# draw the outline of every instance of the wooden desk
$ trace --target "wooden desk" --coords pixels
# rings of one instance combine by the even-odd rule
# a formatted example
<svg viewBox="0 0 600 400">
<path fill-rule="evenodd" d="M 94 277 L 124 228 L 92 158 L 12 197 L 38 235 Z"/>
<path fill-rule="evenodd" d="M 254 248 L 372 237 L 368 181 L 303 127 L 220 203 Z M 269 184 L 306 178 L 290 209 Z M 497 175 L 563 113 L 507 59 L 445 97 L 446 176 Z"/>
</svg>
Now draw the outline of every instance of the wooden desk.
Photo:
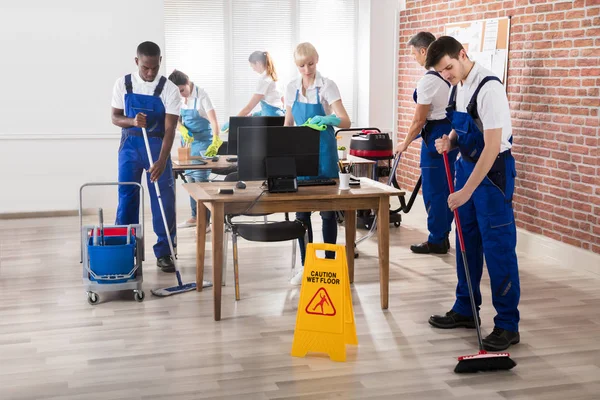
<svg viewBox="0 0 600 400">
<path fill-rule="evenodd" d="M 405 194 L 394 188 L 366 178 L 361 178 L 361 186 L 347 191 L 339 191 L 337 186 L 300 187 L 297 193 L 284 193 L 280 194 L 264 193 L 251 210 L 256 213 L 265 213 L 340 210 L 345 211 L 346 251 L 350 283 L 354 278 L 354 245 L 356 233 L 356 209 L 378 209 L 378 235 L 381 309 L 388 309 L 389 271 L 389 197 Z M 204 266 L 206 231 L 206 208 L 211 209 L 213 222 L 212 236 L 214 308 L 214 317 L 217 322 L 221 319 L 221 297 L 223 252 L 224 218 L 225 214 L 237 214 L 245 212 L 249 206 L 261 193 L 260 182 L 248 182 L 245 190 L 235 189 L 233 195 L 217 195 L 218 188 L 235 188 L 235 182 L 187 183 L 186 184 L 182 185 L 197 202 L 197 274 L 196 278 L 198 291 L 202 291 L 202 283 L 204 276 Z"/>
<path fill-rule="evenodd" d="M 225 159 L 236 156 L 227 156 L 221 155 L 218 161 L 214 162 L 211 160 L 206 160 L 198 156 L 192 156 L 189 160 L 181 161 L 177 159 L 172 159 L 172 166 L 175 177 L 181 176 L 182 180 L 186 182 L 184 175 L 186 170 L 213 170 L 213 172 L 218 174 L 219 170 L 222 170 L 228 173 L 232 168 L 237 168 L 237 162 L 230 162 Z M 206 164 L 198 164 L 198 160 L 206 161 Z"/>
</svg>

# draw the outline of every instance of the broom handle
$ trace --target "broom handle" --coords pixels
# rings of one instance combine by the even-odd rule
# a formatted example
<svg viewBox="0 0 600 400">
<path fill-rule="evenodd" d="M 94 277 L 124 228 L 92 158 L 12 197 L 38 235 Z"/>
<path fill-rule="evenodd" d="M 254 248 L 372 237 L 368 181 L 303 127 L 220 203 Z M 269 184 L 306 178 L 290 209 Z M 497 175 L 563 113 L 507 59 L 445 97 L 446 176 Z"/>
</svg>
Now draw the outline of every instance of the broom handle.
<svg viewBox="0 0 600 400">
<path fill-rule="evenodd" d="M 155 180 L 154 185 L 158 200 L 160 210 L 169 246 L 171 254 L 175 268 L 176 275 L 178 282 L 179 286 L 183 286 L 175 255 L 174 249 L 169 228 L 164 209 L 161 195 L 158 183 L 159 182 Z M 147 134 L 146 129 L 142 127 L 142 131 L 145 145 L 149 162 L 150 168 L 154 165 Z"/>
<path fill-rule="evenodd" d="M 475 302 L 469 271 L 465 245 L 459 217 L 458 208 L 454 209 L 454 218 L 459 241 L 460 249 L 462 256 L 469 294 L 471 306 L 476 328 L 479 348 L 480 351 L 484 351 L 481 332 L 479 323 L 479 319 Z M 450 194 L 454 193 L 454 189 L 447 152 L 444 150 L 443 157 L 447 180 Z"/>
</svg>

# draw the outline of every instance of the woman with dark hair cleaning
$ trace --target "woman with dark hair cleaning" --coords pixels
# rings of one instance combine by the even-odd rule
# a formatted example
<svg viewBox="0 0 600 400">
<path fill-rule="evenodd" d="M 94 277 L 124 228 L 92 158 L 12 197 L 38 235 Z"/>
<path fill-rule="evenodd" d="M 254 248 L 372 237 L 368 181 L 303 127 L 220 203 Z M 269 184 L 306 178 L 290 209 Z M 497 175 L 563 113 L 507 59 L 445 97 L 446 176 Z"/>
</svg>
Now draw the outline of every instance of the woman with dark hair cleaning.
<svg viewBox="0 0 600 400">
<path fill-rule="evenodd" d="M 180 130 L 187 131 L 193 139 L 191 146 L 191 156 L 204 156 L 208 149 L 218 137 L 220 131 L 215 111 L 210 99 L 208 95 L 204 89 L 200 88 L 192 82 L 186 74 L 175 69 L 168 78 L 178 87 L 183 100 L 181 105 L 181 109 L 179 123 Z M 188 182 L 207 182 L 210 174 L 211 170 L 191 170 L 186 172 L 186 178 Z M 190 202 L 192 213 L 192 217 L 183 223 L 177 226 L 183 228 L 196 226 L 196 216 L 197 208 L 196 203 L 190 196 Z M 210 225 L 207 225 L 207 233 L 210 229 Z M 182 136 L 182 146 L 184 140 Z"/>
<path fill-rule="evenodd" d="M 282 97 L 282 93 L 277 87 L 277 83 L 278 78 L 273 61 L 269 53 L 265 51 L 255 51 L 250 55 L 248 60 L 252 69 L 260 75 L 253 95 L 248 103 L 238 114 L 238 116 L 248 116 L 256 106 L 260 103 L 261 107 L 261 111 L 252 115 L 271 116 L 284 116 Z"/>
</svg>

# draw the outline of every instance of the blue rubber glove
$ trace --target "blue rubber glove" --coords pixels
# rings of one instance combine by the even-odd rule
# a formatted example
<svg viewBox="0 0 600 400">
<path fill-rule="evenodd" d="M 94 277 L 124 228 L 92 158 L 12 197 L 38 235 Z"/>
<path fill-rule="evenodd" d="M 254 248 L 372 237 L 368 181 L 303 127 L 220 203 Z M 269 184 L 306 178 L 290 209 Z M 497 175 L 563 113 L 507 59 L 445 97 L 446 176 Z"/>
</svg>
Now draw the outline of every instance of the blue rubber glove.
<svg viewBox="0 0 600 400">
<path fill-rule="evenodd" d="M 222 126 L 221 128 L 221 132 L 224 132 L 228 130 L 229 126 L 229 122 L 225 122 Z"/>
<path fill-rule="evenodd" d="M 262 116 L 262 111 L 258 111 L 253 113 L 250 115 L 254 117 L 257 116 Z"/>
<path fill-rule="evenodd" d="M 316 116 L 312 118 L 310 123 L 313 124 L 317 125 L 321 125 L 338 126 L 341 122 L 340 118 L 333 114 L 326 116 Z"/>
</svg>

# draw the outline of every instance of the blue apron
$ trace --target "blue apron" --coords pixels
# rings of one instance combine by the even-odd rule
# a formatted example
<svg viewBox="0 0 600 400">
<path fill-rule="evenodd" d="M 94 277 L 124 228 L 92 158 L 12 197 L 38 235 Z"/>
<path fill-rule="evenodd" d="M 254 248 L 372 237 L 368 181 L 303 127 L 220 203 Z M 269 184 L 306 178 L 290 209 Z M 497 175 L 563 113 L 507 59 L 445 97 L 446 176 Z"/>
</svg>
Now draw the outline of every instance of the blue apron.
<svg viewBox="0 0 600 400">
<path fill-rule="evenodd" d="M 191 150 L 190 154 L 193 156 L 204 156 L 207 149 L 211 144 L 213 137 L 210 122 L 201 116 L 197 108 L 197 104 L 199 92 L 197 85 L 195 88 L 196 96 L 194 100 L 193 108 L 185 109 L 181 110 L 182 123 L 189 131 L 193 135 L 194 139 L 191 145 Z M 200 182 L 207 181 L 210 174 L 210 170 L 186 170 L 185 174 L 193 179 L 194 182 Z"/>
<path fill-rule="evenodd" d="M 318 178 L 338 178 L 338 173 L 339 169 L 338 164 L 337 144 L 333 127 L 328 126 L 326 130 L 320 132 L 319 167 L 319 171 Z M 296 125 L 299 126 L 305 123 L 308 119 L 318 115 L 325 116 L 325 111 L 320 101 L 319 89 L 317 86 L 317 104 L 302 103 L 298 101 L 299 91 L 297 89 L 295 100 L 292 107 L 292 113 Z"/>
<path fill-rule="evenodd" d="M 260 103 L 261 107 L 261 111 L 260 115 L 263 116 L 284 116 L 285 112 L 281 109 L 277 107 L 270 105 L 263 100 L 261 100 Z"/>
<path fill-rule="evenodd" d="M 453 219 L 453 213 L 449 208 L 447 203 L 449 192 L 443 158 L 437 151 L 435 147 L 435 140 L 449 134 L 452 128 L 449 120 L 445 118 L 441 120 L 428 120 L 421 131 L 422 143 L 420 157 L 420 164 L 422 180 L 423 198 L 427 214 L 427 223 L 429 234 L 427 242 L 442 245 L 450 232 Z M 454 164 L 459 150 L 452 150 L 448 155 L 451 167 L 451 176 L 454 176 Z M 434 75 L 440 78 L 449 86 L 448 82 L 442 78 L 440 74 L 434 71 L 428 71 L 425 75 Z M 417 104 L 417 89 L 413 93 L 413 99 Z"/>
<path fill-rule="evenodd" d="M 138 112 L 146 114 L 148 139 L 151 153 L 154 161 L 158 159 L 161 152 L 165 128 L 165 108 L 160 96 L 166 82 L 166 77 L 162 76 L 152 96 L 133 93 L 130 73 L 125 78 L 126 93 L 124 98 L 125 108 L 125 116 L 133 119 Z M 141 182 L 142 172 L 150 168 L 141 128 L 130 127 L 122 129 L 122 134 L 118 157 L 118 182 Z M 161 192 L 161 196 L 172 241 L 176 247 L 175 201 L 174 182 L 171 161 L 169 157 L 163 173 L 157 181 Z M 119 197 L 116 221 L 117 225 L 139 224 L 139 190 L 138 186 L 124 185 L 118 188 Z M 150 193 L 153 227 L 158 239 L 154 247 L 154 253 L 157 258 L 171 254 L 159 206 L 154 184 L 150 182 L 150 174 L 147 174 L 147 186 Z"/>
<path fill-rule="evenodd" d="M 495 326 L 510 331 L 518 331 L 519 316 L 518 305 L 520 297 L 520 284 L 516 251 L 516 229 L 512 205 L 516 172 L 514 159 L 509 149 L 499 154 L 488 174 L 474 192 L 469 201 L 458 209 L 464 238 L 469 269 L 477 307 L 481 305 L 480 283 L 482 272 L 484 255 L 490 279 L 492 291 L 492 301 L 497 313 L 494 319 Z M 501 81 L 497 78 L 490 76 L 482 80 L 475 91 L 467 107 L 467 112 L 456 112 L 456 86 L 451 92 L 447 114 L 458 137 L 458 144 L 461 156 L 456 163 L 456 190 L 462 189 L 472 173 L 484 147 L 483 134 L 477 123 L 479 119 L 477 111 L 477 96 L 481 88 L 490 80 Z M 458 281 L 454 311 L 467 316 L 472 315 L 462 257 L 457 253 L 457 269 Z"/>
</svg>

